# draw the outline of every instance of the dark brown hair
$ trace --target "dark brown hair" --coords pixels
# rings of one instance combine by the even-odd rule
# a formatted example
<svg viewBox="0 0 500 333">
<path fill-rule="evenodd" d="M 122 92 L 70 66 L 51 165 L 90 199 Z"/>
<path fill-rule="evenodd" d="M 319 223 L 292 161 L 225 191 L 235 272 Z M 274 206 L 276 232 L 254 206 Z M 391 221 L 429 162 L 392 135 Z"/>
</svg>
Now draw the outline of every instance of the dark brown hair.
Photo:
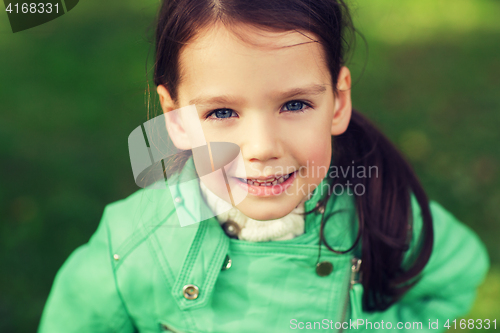
<svg viewBox="0 0 500 333">
<path fill-rule="evenodd" d="M 339 253 L 350 252 L 361 239 L 362 257 L 363 310 L 370 312 L 384 310 L 403 296 L 406 291 L 416 283 L 431 254 L 433 241 L 432 219 L 426 195 L 413 172 L 402 156 L 383 134 L 358 112 L 353 110 L 351 121 L 345 133 L 332 139 L 332 163 L 339 167 L 358 166 L 365 167 L 376 166 L 379 173 L 378 177 L 349 178 L 349 175 L 329 179 L 331 185 L 339 183 L 363 184 L 366 193 L 355 198 L 359 227 L 355 244 L 348 251 L 337 251 L 329 246 L 323 236 L 324 225 L 329 219 L 325 217 L 321 227 L 320 238 L 330 250 Z M 349 49 L 353 42 L 355 30 L 346 4 L 340 0 L 165 0 L 160 8 L 156 30 L 156 50 L 154 76 L 154 84 L 166 86 L 173 100 L 177 101 L 177 87 L 180 79 L 179 56 L 181 48 L 194 37 L 201 29 L 220 21 L 228 27 L 233 23 L 245 23 L 269 30 L 280 31 L 307 31 L 317 36 L 325 52 L 326 63 L 330 71 L 335 92 L 339 71 L 345 63 Z M 423 223 L 422 237 L 411 265 L 403 270 L 403 258 L 408 249 L 412 233 L 411 194 L 415 196 L 421 208 Z M 172 169 L 181 170 L 191 153 L 184 152 L 168 164 Z M 332 192 L 323 198 L 322 204 L 326 204 Z"/>
</svg>

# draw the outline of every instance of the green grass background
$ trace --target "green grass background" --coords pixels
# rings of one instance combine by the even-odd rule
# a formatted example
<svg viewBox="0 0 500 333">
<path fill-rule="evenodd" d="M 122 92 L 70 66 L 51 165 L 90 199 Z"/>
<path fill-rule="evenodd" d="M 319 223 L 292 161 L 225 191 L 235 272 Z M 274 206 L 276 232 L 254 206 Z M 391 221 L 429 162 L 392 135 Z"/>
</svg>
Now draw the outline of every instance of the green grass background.
<svg viewBox="0 0 500 333">
<path fill-rule="evenodd" d="M 150 27 L 159 1 L 112 0 L 104 2 L 81 1 L 71 12 L 49 23 L 15 34 L 11 32 L 6 13 L 0 13 L 0 332 L 31 332 L 35 330 L 56 272 L 72 251 L 87 241 L 97 227 L 105 205 L 125 197 L 137 189 L 132 176 L 127 144 L 128 134 L 147 119 L 147 82 L 153 63 Z M 478 292 L 478 298 L 467 318 L 500 320 L 500 236 L 499 219 L 500 197 L 500 134 L 500 2 L 495 0 L 358 0 L 351 6 L 357 27 L 366 37 L 368 50 L 360 40 L 350 65 L 355 81 L 352 91 L 354 106 L 367 115 L 391 138 L 410 160 L 429 195 L 477 232 L 488 248 L 493 267 Z"/>
</svg>

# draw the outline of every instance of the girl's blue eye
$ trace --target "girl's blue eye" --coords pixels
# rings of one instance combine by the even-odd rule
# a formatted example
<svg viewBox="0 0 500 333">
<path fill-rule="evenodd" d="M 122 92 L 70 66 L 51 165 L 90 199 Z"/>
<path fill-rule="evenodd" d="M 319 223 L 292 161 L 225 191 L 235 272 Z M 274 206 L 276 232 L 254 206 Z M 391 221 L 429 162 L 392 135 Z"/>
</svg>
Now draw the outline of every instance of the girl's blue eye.
<svg viewBox="0 0 500 333">
<path fill-rule="evenodd" d="M 286 103 L 285 104 L 284 106 L 286 110 L 284 111 L 301 111 L 304 109 L 308 106 L 307 104 L 301 101 L 290 101 Z"/>
<path fill-rule="evenodd" d="M 213 111 L 211 114 L 209 114 L 207 118 L 211 118 L 220 119 L 230 118 L 233 112 L 232 110 L 228 109 L 221 109 Z M 213 115 L 216 117 L 211 117 Z"/>
</svg>

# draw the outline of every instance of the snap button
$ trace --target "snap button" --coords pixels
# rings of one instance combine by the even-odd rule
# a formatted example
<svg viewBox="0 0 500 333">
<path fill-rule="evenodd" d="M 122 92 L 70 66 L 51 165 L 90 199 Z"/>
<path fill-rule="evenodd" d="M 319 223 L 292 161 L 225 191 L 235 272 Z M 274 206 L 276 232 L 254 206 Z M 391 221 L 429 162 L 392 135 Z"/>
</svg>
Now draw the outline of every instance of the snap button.
<svg viewBox="0 0 500 333">
<path fill-rule="evenodd" d="M 182 203 L 183 199 L 179 196 L 178 196 L 173 200 L 177 203 Z"/>
<path fill-rule="evenodd" d="M 197 298 L 199 294 L 199 289 L 197 286 L 190 284 L 189 285 L 185 285 L 183 288 L 183 294 L 186 299 L 193 300 Z"/>
<path fill-rule="evenodd" d="M 232 221 L 226 221 L 221 225 L 224 231 L 229 237 L 234 238 L 238 238 L 238 235 L 240 231 L 240 228 L 238 224 Z"/>
<path fill-rule="evenodd" d="M 230 255 L 226 255 L 223 265 L 221 269 L 222 270 L 226 270 L 230 268 L 232 264 L 232 262 L 229 256 Z"/>
<path fill-rule="evenodd" d="M 323 261 L 323 262 L 318 263 L 316 267 L 316 271 L 317 275 L 322 276 L 328 276 L 333 270 L 333 265 L 331 262 L 327 261 Z"/>
</svg>

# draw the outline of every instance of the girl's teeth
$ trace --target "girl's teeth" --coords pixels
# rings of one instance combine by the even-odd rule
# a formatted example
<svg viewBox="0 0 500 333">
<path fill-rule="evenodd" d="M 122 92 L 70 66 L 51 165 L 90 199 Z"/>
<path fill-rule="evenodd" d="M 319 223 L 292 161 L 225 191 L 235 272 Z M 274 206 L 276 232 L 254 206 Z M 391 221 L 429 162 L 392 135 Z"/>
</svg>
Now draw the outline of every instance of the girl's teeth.
<svg viewBox="0 0 500 333">
<path fill-rule="evenodd" d="M 271 182 L 275 180 L 275 178 L 271 178 L 273 179 L 265 180 L 255 180 L 260 183 L 264 183 Z"/>
<path fill-rule="evenodd" d="M 274 178 L 264 181 L 266 180 L 261 180 L 255 179 L 253 180 L 247 179 L 247 184 L 257 186 L 272 186 L 283 183 L 285 181 L 290 177 L 290 174 L 276 178 Z"/>
</svg>

